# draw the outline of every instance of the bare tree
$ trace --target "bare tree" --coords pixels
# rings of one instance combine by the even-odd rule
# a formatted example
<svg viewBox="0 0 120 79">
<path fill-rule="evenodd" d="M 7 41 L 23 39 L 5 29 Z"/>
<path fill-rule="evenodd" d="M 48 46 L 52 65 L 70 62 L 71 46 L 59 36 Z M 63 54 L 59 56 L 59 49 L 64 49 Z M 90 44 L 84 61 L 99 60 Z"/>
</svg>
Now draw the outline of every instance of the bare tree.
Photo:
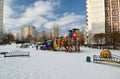
<svg viewBox="0 0 120 79">
<path fill-rule="evenodd" d="M 102 44 L 103 43 L 105 38 L 105 34 L 103 33 L 97 33 L 99 34 L 95 34 L 93 37 L 95 43 L 98 44 Z"/>
<path fill-rule="evenodd" d="M 33 39 L 32 35 L 29 34 L 26 39 L 28 41 L 32 41 Z"/>
<path fill-rule="evenodd" d="M 118 32 L 111 32 L 110 35 L 112 45 L 115 45 L 120 43 L 120 33 Z"/>
</svg>

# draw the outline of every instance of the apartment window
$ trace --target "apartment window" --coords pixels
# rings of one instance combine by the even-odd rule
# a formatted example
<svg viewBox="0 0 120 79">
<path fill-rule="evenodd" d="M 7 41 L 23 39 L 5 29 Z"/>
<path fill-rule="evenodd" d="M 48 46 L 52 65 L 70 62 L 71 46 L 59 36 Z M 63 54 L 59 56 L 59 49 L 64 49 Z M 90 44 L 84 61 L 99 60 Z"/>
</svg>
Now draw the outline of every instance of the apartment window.
<svg viewBox="0 0 120 79">
<path fill-rule="evenodd" d="M 110 0 L 113 1 L 118 1 L 116 0 Z"/>
<path fill-rule="evenodd" d="M 118 26 L 118 22 L 114 22 L 113 24 L 114 26 Z"/>
<path fill-rule="evenodd" d="M 119 3 L 116 1 L 112 1 L 112 5 L 117 5 Z"/>
<path fill-rule="evenodd" d="M 106 7 L 106 10 L 109 10 L 109 7 Z"/>
<path fill-rule="evenodd" d="M 113 31 L 118 31 L 118 28 L 113 28 Z"/>
<path fill-rule="evenodd" d="M 88 26 L 88 23 L 85 24 Z M 87 27 L 87 29 L 88 29 L 88 28 Z"/>
<path fill-rule="evenodd" d="M 113 10 L 117 10 L 118 8 L 118 6 L 114 6 L 113 4 L 112 9 Z"/>
<path fill-rule="evenodd" d="M 110 18 L 108 17 L 107 16 L 106 21 L 110 21 Z"/>
<path fill-rule="evenodd" d="M 106 23 L 106 26 L 110 26 L 110 23 Z"/>
<path fill-rule="evenodd" d="M 113 11 L 112 14 L 114 15 L 118 15 L 118 11 Z"/>
<path fill-rule="evenodd" d="M 106 31 L 108 34 L 111 30 L 111 28 L 109 27 L 108 28 L 107 26 Z"/>
<path fill-rule="evenodd" d="M 110 15 L 109 12 L 106 12 L 106 16 L 109 16 Z"/>
<path fill-rule="evenodd" d="M 112 18 L 113 20 L 114 21 L 118 21 L 119 19 L 117 16 Z"/>
<path fill-rule="evenodd" d="M 86 19 L 86 22 L 88 22 L 88 19 Z"/>
<path fill-rule="evenodd" d="M 108 7 L 109 5 L 109 1 L 106 1 L 105 3 Z"/>
</svg>

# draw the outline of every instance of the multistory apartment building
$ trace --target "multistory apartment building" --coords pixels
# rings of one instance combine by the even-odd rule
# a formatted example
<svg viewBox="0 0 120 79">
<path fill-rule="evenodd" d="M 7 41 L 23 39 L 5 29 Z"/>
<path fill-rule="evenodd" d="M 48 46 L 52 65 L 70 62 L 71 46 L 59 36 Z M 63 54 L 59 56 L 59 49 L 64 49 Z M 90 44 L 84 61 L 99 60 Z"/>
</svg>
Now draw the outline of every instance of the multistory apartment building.
<svg viewBox="0 0 120 79">
<path fill-rule="evenodd" d="M 98 33 L 105 33 L 105 7 L 104 0 L 86 0 L 86 18 L 87 24 L 86 22 L 87 28 L 87 36 L 86 34 L 87 37 L 86 42 L 89 44 L 94 44 L 93 38 L 93 34 L 94 35 Z"/>
<path fill-rule="evenodd" d="M 42 38 L 42 31 L 37 31 L 37 35 L 38 39 Z"/>
<path fill-rule="evenodd" d="M 40 38 L 47 39 L 51 39 L 51 31 L 38 31 L 37 34 L 38 39 L 42 39 Z"/>
<path fill-rule="evenodd" d="M 3 35 L 3 0 L 0 0 L 0 41 L 2 41 Z"/>
<path fill-rule="evenodd" d="M 106 34 L 111 32 L 115 32 L 116 31 L 120 32 L 120 0 L 105 0 L 105 19 L 106 17 L 105 22 L 105 30 Z M 105 38 L 109 38 L 105 40 L 107 41 L 105 42 L 111 42 L 111 40 L 110 40 L 108 35 L 105 36 L 107 37 Z"/>
<path fill-rule="evenodd" d="M 21 40 L 21 34 L 17 32 L 18 33 L 12 32 L 10 33 L 14 36 L 14 40 Z"/>
<path fill-rule="evenodd" d="M 51 35 L 54 40 L 56 37 L 59 37 L 59 29 L 58 25 L 55 24 L 52 29 L 51 31 Z"/>
<path fill-rule="evenodd" d="M 120 33 L 120 0 L 86 0 L 86 23 L 87 27 L 86 40 L 85 40 L 87 44 L 93 44 L 95 43 L 93 39 L 93 36 L 98 33 L 109 33 L 115 31 L 119 31 Z M 106 42 L 105 39 L 104 40 L 103 45 Z"/>
<path fill-rule="evenodd" d="M 36 33 L 35 27 L 33 26 L 25 26 L 27 27 L 23 27 L 21 30 L 22 39 L 27 39 L 27 38 L 29 35 L 33 37 L 31 38 L 35 38 L 37 34 Z"/>
</svg>

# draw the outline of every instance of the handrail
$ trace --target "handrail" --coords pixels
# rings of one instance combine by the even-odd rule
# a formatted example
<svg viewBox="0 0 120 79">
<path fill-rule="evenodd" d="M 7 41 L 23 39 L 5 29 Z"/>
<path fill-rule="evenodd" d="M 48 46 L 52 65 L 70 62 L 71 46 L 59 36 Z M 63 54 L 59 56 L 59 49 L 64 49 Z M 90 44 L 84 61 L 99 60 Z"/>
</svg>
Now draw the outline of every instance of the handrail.
<svg viewBox="0 0 120 79">
<path fill-rule="evenodd" d="M 111 58 L 101 58 L 100 55 L 93 55 L 93 62 L 96 61 L 108 60 L 112 60 L 116 62 L 120 63 L 120 56 L 114 55 L 112 53 Z"/>
<path fill-rule="evenodd" d="M 112 54 L 112 57 L 115 57 L 120 59 L 120 56 L 119 56 Z"/>
</svg>

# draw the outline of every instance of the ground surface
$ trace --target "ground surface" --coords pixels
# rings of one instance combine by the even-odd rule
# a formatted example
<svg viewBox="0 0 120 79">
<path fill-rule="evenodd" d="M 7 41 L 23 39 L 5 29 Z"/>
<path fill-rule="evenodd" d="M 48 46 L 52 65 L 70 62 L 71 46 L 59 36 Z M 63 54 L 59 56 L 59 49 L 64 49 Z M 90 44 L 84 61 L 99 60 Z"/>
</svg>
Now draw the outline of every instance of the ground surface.
<svg viewBox="0 0 120 79">
<path fill-rule="evenodd" d="M 26 48 L 20 49 L 18 45 L 17 47 L 14 43 L 13 45 L 0 46 L 0 52 L 5 51 L 19 50 L 28 51 L 30 52 L 30 57 L 12 57 L 4 58 L 3 55 L 0 55 L 0 79 L 120 79 L 120 65 L 112 64 L 98 64 L 91 62 L 90 63 L 86 62 L 86 57 L 89 56 L 90 56 L 92 61 L 92 55 L 99 55 L 99 53 L 103 50 L 98 49 L 94 49 L 83 47 L 81 47 L 81 49 L 80 53 L 73 53 L 59 52 L 49 51 L 35 50 L 35 48 Z M 120 57 L 120 51 L 118 50 L 109 50 L 113 53 L 111 54 L 119 55 Z"/>
</svg>

